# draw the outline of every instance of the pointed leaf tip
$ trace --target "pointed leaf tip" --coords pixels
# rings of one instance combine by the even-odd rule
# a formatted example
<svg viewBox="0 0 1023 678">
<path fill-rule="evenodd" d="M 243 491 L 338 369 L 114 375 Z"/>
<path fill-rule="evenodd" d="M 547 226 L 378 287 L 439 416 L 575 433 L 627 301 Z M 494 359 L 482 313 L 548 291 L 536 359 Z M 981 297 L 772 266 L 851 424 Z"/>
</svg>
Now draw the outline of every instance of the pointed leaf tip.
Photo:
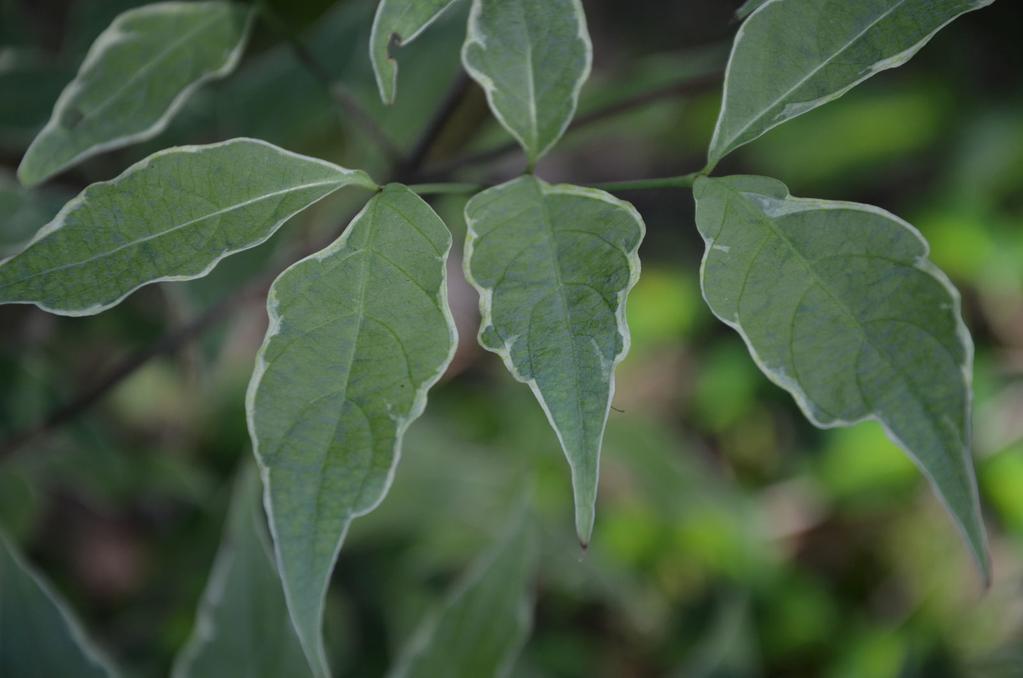
<svg viewBox="0 0 1023 678">
<path fill-rule="evenodd" d="M 638 250 L 645 228 L 639 215 L 631 205 L 601 191 L 565 185 L 552 186 L 530 175 L 480 193 L 467 204 L 465 266 L 467 279 L 480 292 L 481 326 L 479 341 L 483 347 L 501 356 L 507 368 L 518 380 L 530 386 L 554 430 L 570 466 L 574 496 L 576 532 L 581 542 L 588 542 L 593 528 L 601 446 L 614 389 L 614 370 L 628 352 L 629 334 L 625 318 L 625 302 L 640 273 Z"/>
<path fill-rule="evenodd" d="M 31 144 L 18 168 L 18 178 L 27 186 L 32 186 L 94 155 L 149 139 L 161 132 L 189 96 L 204 83 L 228 75 L 239 62 L 255 13 L 245 5 L 215 0 L 201 2 L 160 2 L 122 12 L 94 42 L 74 79 L 60 95 L 50 119 Z"/>
<path fill-rule="evenodd" d="M 440 379 L 454 355 L 456 331 L 447 303 L 446 259 L 452 242 L 447 227 L 426 203 L 406 187 L 392 184 L 375 195 L 336 243 L 288 268 L 274 283 L 267 302 L 270 324 L 248 391 L 247 412 L 254 450 L 264 472 L 266 502 L 288 606 L 311 667 L 321 675 L 327 674 L 321 629 L 325 594 L 345 534 L 352 520 L 374 509 L 389 489 L 407 427 L 425 408 L 428 389 Z"/>
</svg>

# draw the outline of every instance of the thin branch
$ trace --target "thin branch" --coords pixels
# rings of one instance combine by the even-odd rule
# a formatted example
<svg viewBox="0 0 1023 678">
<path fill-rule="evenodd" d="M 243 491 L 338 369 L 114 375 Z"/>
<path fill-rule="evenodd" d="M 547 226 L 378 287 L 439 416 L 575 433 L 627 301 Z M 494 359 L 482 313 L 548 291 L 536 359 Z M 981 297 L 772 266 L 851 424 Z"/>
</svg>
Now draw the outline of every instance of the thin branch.
<svg viewBox="0 0 1023 678">
<path fill-rule="evenodd" d="M 638 190 L 645 190 L 671 188 L 692 188 L 695 181 L 701 173 L 694 172 L 688 174 L 677 176 L 626 181 L 620 181 L 592 184 L 588 186 L 610 192 Z"/>
<path fill-rule="evenodd" d="M 434 115 L 424 129 L 405 161 L 399 165 L 396 172 L 398 176 L 410 180 L 423 166 L 428 158 L 430 152 L 443 131 L 445 126 L 464 99 L 469 89 L 471 82 L 465 71 L 460 70 L 441 104 Z"/>
<path fill-rule="evenodd" d="M 213 327 L 226 320 L 250 298 L 264 296 L 278 273 L 275 269 L 273 277 L 264 275 L 226 296 L 184 325 L 168 333 L 151 346 L 130 356 L 119 363 L 101 379 L 46 416 L 39 424 L 14 435 L 0 444 L 0 459 L 11 455 L 78 417 L 98 403 L 111 391 L 151 360 L 164 355 L 172 355 Z M 409 155 L 392 174 L 392 179 L 408 183 L 418 176 L 444 128 L 448 118 L 459 106 L 469 87 L 469 80 L 462 74 L 455 83 Z M 720 73 L 645 93 L 579 117 L 569 129 L 577 130 L 659 100 L 699 92 L 719 83 Z M 434 174 L 448 174 L 458 169 L 488 161 L 516 150 L 518 145 L 512 143 L 476 155 L 463 157 L 434 170 Z M 672 177 L 667 179 L 604 184 L 614 190 L 657 187 L 653 183 L 669 181 L 676 185 L 687 177 Z M 291 261 L 323 248 L 336 238 L 336 232 L 329 240 L 305 250 Z M 419 186 L 425 194 L 440 192 L 439 186 Z M 447 185 L 468 193 L 470 184 Z"/>
<path fill-rule="evenodd" d="M 338 106 L 343 115 L 347 116 L 361 128 L 389 161 L 393 162 L 401 157 L 400 151 L 372 116 L 368 113 L 354 94 L 342 84 L 337 82 L 298 36 L 291 31 L 286 24 L 274 11 L 265 0 L 261 0 L 258 4 L 261 16 L 288 44 L 295 58 L 313 78 L 317 80 Z"/>
<path fill-rule="evenodd" d="M 78 417 L 98 403 L 110 392 L 151 360 L 164 355 L 172 355 L 213 327 L 225 321 L 249 299 L 258 296 L 265 296 L 279 271 L 275 269 L 272 276 L 262 275 L 252 282 L 226 296 L 181 327 L 166 334 L 154 344 L 121 361 L 96 383 L 86 388 L 64 405 L 52 411 L 38 424 L 0 443 L 0 460 L 11 455 Z M 441 116 L 437 115 L 424 131 L 414 148 L 416 149 L 403 164 L 405 174 L 393 172 L 393 180 L 405 181 L 419 170 L 419 166 L 435 144 L 444 126 Z M 468 86 L 457 84 L 437 112 L 449 115 L 458 105 Z M 304 249 L 287 261 L 294 261 L 327 247 L 347 226 L 354 213 L 338 231 L 323 241 Z"/>
<path fill-rule="evenodd" d="M 695 79 L 688 79 L 640 94 L 578 116 L 569 127 L 565 134 L 574 132 L 662 100 L 693 95 L 720 87 L 722 72 L 714 72 Z M 520 150 L 517 142 L 511 141 L 493 148 L 455 158 L 434 167 L 416 178 L 425 181 L 439 181 L 464 168 L 488 163 Z"/>
</svg>

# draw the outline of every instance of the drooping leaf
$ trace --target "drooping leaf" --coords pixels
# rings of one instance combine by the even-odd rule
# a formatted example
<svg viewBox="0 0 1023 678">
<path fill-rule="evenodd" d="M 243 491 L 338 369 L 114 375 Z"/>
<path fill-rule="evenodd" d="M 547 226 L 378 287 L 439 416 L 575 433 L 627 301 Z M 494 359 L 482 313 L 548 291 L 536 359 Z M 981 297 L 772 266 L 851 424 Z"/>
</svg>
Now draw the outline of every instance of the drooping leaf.
<svg viewBox="0 0 1023 678">
<path fill-rule="evenodd" d="M 72 676 L 84 678 L 97 678 L 117 675 L 116 671 L 105 656 L 88 641 L 81 627 L 65 603 L 16 551 L 14 546 L 0 532 L 0 676 L 7 678 L 35 678 L 41 676 Z"/>
<path fill-rule="evenodd" d="M 572 470 L 577 533 L 582 543 L 587 543 L 593 527 L 601 444 L 614 390 L 614 369 L 628 351 L 629 334 L 625 319 L 625 299 L 639 275 L 638 248 L 645 232 L 642 219 L 631 205 L 597 190 L 564 185 L 552 186 L 532 176 L 525 176 L 479 194 L 466 207 L 467 230 L 465 264 L 467 278 L 480 293 L 482 321 L 479 340 L 484 347 L 501 356 L 513 376 L 531 387 L 555 430 Z"/>
<path fill-rule="evenodd" d="M 424 409 L 428 389 L 440 378 L 453 356 L 457 333 L 446 302 L 446 258 L 452 241 L 447 228 L 426 203 L 404 186 L 390 185 L 374 197 L 335 244 L 287 269 L 274 283 L 268 302 L 270 325 L 249 389 L 247 409 L 255 453 L 263 468 L 270 522 L 289 609 L 307 656 L 317 676 L 327 674 L 320 627 L 328 581 L 350 520 L 374 509 L 386 493 L 399 457 L 404 430 Z"/>
<path fill-rule="evenodd" d="M 707 243 L 702 272 L 704 296 L 716 316 L 740 332 L 757 364 L 770 379 L 790 392 L 812 423 L 824 427 L 844 426 L 868 419 L 880 420 L 891 438 L 916 461 L 944 502 L 985 574 L 989 571 L 985 532 L 980 513 L 971 454 L 971 406 L 972 342 L 961 316 L 960 297 L 945 275 L 927 259 L 928 245 L 911 225 L 878 208 L 861 204 L 792 198 L 783 183 L 763 177 L 733 177 L 722 179 L 701 178 L 696 182 L 697 224 Z"/>
<path fill-rule="evenodd" d="M 367 174 L 289 152 L 255 139 L 237 139 L 217 144 L 174 148 L 150 156 L 110 181 L 93 184 L 63 208 L 22 252 L 0 264 L 0 303 L 32 303 L 51 312 L 68 315 L 92 315 L 118 303 L 138 287 L 158 281 L 192 279 L 206 274 L 222 257 L 261 244 L 292 216 L 346 184 L 375 188 Z"/>
<path fill-rule="evenodd" d="M 34 185 L 90 156 L 153 137 L 162 130 L 191 93 L 205 82 L 228 75 L 238 63 L 251 22 L 251 12 L 243 5 L 214 0 L 205 2 L 162 2 L 130 10 L 122 14 L 96 39 L 75 77 L 59 96 L 50 119 L 28 149 L 17 172 L 25 185 Z"/>
<path fill-rule="evenodd" d="M 237 480 L 222 543 L 205 590 L 191 637 L 176 660 L 172 676 L 176 678 L 219 678 L 232 675 L 260 678 L 296 677 L 310 674 L 302 649 L 288 615 L 282 587 L 274 563 L 261 502 L 261 483 L 254 467 L 246 465 Z"/>
<path fill-rule="evenodd" d="M 384 103 L 391 104 L 395 101 L 397 85 L 398 65 L 390 54 L 391 45 L 402 46 L 411 42 L 458 0 L 380 0 L 373 25 L 370 40 L 370 55 L 380 95 Z"/>
<path fill-rule="evenodd" d="M 769 0 L 740 27 L 727 68 L 722 107 L 708 153 L 711 168 L 732 150 L 759 137 L 769 129 L 835 99 L 878 72 L 904 64 L 944 26 L 963 13 L 989 5 L 994 0 L 884 0 Z"/>
<path fill-rule="evenodd" d="M 581 0 L 473 0 L 466 41 L 463 50 L 463 63 L 467 71 L 484 88 L 491 109 L 503 126 L 520 142 L 532 163 L 545 154 L 561 137 L 573 117 L 581 88 L 589 75 L 592 58 L 592 49 Z"/>
<path fill-rule="evenodd" d="M 532 620 L 533 592 L 537 547 L 527 512 L 521 509 L 496 544 L 476 561 L 439 609 L 422 623 L 410 640 L 391 673 L 391 678 L 432 678 L 440 675 L 449 678 L 473 678 L 500 677 L 508 675 L 528 635 Z"/>
</svg>

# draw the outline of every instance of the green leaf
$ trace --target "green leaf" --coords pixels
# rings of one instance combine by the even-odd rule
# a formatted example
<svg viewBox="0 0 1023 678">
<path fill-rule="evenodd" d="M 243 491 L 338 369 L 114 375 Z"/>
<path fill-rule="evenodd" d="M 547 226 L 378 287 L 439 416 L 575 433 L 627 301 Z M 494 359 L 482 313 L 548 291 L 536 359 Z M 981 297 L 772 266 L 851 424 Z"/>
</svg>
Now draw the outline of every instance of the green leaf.
<svg viewBox="0 0 1023 678">
<path fill-rule="evenodd" d="M 576 529 L 581 543 L 587 544 L 593 527 L 602 439 L 614 391 L 614 369 L 628 351 L 629 334 L 625 319 L 625 298 L 639 277 L 638 249 L 644 234 L 643 220 L 631 205 L 599 190 L 564 185 L 552 186 L 532 176 L 525 176 L 479 194 L 466 205 L 467 230 L 465 264 L 467 279 L 480 292 L 482 321 L 479 337 L 480 345 L 501 356 L 512 375 L 532 388 L 557 435 L 571 467 L 575 495 Z"/>
<path fill-rule="evenodd" d="M 237 479 L 222 543 L 205 590 L 192 636 L 176 660 L 172 676 L 176 678 L 218 678 L 235 675 L 253 678 L 310 675 L 300 643 L 288 616 L 283 591 L 272 557 L 272 551 L 261 502 L 261 484 L 254 466 L 247 464 Z"/>
<path fill-rule="evenodd" d="M 273 285 L 268 302 L 270 325 L 249 389 L 247 409 L 255 453 L 263 469 L 270 522 L 289 608 L 308 658 L 318 676 L 328 675 L 320 630 L 327 584 L 350 520 L 373 510 L 387 493 L 398 459 L 404 430 L 424 411 L 428 389 L 440 379 L 454 355 L 457 333 L 447 305 L 446 259 L 452 239 L 446 227 L 425 202 L 405 187 L 392 184 L 374 197 L 335 244 L 287 269 Z"/>
<path fill-rule="evenodd" d="M 4 535 L 0 532 L 0 676 L 7 678 L 35 678 L 41 676 L 72 676 L 83 678 L 114 676 L 118 674 L 104 655 L 88 641 L 81 627 L 65 603 L 37 573 L 22 558 Z"/>
<path fill-rule="evenodd" d="M 391 104 L 395 101 L 397 85 L 398 67 L 396 60 L 390 56 L 391 43 L 399 47 L 412 42 L 457 0 L 380 0 L 374 20 L 370 41 L 370 55 L 380 95 L 384 103 Z"/>
<path fill-rule="evenodd" d="M 532 164 L 546 153 L 564 133 L 575 112 L 580 91 L 591 70 L 592 50 L 581 0 L 473 0 L 466 41 L 463 50 L 463 63 L 467 71 L 484 88 L 491 109 L 500 122 L 520 142 Z"/>
<path fill-rule="evenodd" d="M 528 636 L 532 621 L 534 576 L 536 568 L 537 544 L 527 512 L 521 509 L 499 540 L 488 552 L 478 559 L 450 594 L 442 607 L 424 621 L 413 636 L 390 674 L 391 678 L 432 678 L 438 676 L 450 678 L 478 678 L 508 675 Z"/>
<path fill-rule="evenodd" d="M 980 513 L 971 454 L 972 341 L 961 316 L 960 296 L 944 274 L 927 259 L 928 245 L 911 225 L 878 208 L 869 205 L 793 198 L 783 183 L 763 177 L 732 177 L 723 179 L 700 178 L 696 183 L 697 224 L 707 244 L 702 270 L 704 296 L 716 316 L 740 332 L 758 365 L 770 379 L 790 392 L 811 422 L 822 427 L 845 426 L 872 418 L 882 423 L 891 438 L 917 462 L 947 507 L 986 576 L 989 570 L 985 531 Z"/>
<path fill-rule="evenodd" d="M 227 75 L 238 64 L 253 15 L 246 6 L 225 2 L 204 2 L 162 2 L 134 9 L 120 15 L 94 42 L 74 80 L 64 89 L 57 101 L 49 121 L 30 146 L 17 172 L 22 183 L 33 186 L 86 158 L 153 137 L 162 131 L 190 94 L 205 82 Z"/>
<path fill-rule="evenodd" d="M 989 5 L 994 0 L 882 0 L 769 0 L 742 25 L 737 34 L 726 73 L 723 103 L 709 151 L 710 168 L 734 149 L 755 139 L 772 128 L 839 97 L 877 72 L 903 65 L 943 27 L 963 13 Z"/>
<path fill-rule="evenodd" d="M 193 279 L 207 274 L 224 256 L 256 246 L 270 237 L 288 218 L 345 185 L 376 188 L 367 174 L 289 152 L 255 139 L 237 139 L 213 145 L 179 147 L 159 152 L 133 166 L 112 181 L 94 184 L 65 206 L 22 252 L 0 264 L 0 303 L 33 303 L 50 312 L 68 315 L 90 315 L 112 307 L 142 285 L 160 281 Z"/>
</svg>

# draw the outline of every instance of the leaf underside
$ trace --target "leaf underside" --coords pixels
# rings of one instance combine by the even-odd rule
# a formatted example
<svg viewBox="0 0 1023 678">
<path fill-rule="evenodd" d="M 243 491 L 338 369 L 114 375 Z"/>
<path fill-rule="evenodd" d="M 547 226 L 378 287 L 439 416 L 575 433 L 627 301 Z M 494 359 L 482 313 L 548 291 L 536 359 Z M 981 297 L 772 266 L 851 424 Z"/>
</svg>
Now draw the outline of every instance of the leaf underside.
<svg viewBox="0 0 1023 678">
<path fill-rule="evenodd" d="M 297 677 L 310 675 L 303 651 L 288 616 L 281 583 L 272 558 L 272 549 L 261 504 L 261 483 L 252 462 L 245 466 L 237 479 L 221 545 L 201 602 L 197 619 L 190 639 L 175 662 L 172 678 L 220 678 L 233 675 L 257 678 Z"/>
<path fill-rule="evenodd" d="M 500 677 L 508 675 L 527 637 L 532 622 L 533 588 L 537 556 L 537 544 L 527 512 L 520 509 L 494 546 L 476 561 L 433 616 L 424 620 L 404 650 L 389 678 L 433 678 L 437 676 L 460 678 Z"/>
<path fill-rule="evenodd" d="M 904 64 L 944 26 L 963 13 L 989 5 L 994 0 L 769 0 L 754 12 L 738 31 L 726 73 L 723 103 L 709 151 L 710 167 L 734 149 L 751 141 L 772 128 L 835 99 L 874 74 Z"/>
<path fill-rule="evenodd" d="M 880 420 L 891 438 L 918 463 L 964 534 L 971 551 L 986 575 L 990 568 L 971 455 L 971 398 L 972 342 L 961 316 L 960 297 L 945 275 L 929 262 L 927 244 L 913 226 L 878 208 L 861 204 L 792 198 L 783 183 L 762 177 L 732 177 L 723 179 L 700 178 L 696 184 L 697 224 L 707 244 L 701 275 L 704 295 L 714 314 L 740 332 L 758 365 L 771 379 L 791 393 L 812 423 L 825 427 L 848 425 L 868 419 Z"/>
<path fill-rule="evenodd" d="M 0 264 L 0 303 L 32 303 L 51 312 L 69 315 L 95 314 L 114 305 L 140 286 L 159 281 L 192 279 L 206 274 L 225 256 L 265 242 L 291 216 L 345 185 L 376 187 L 364 172 L 344 169 L 330 163 L 294 154 L 258 140 L 237 139 L 218 144 L 175 148 L 159 152 L 128 169 L 116 179 L 91 185 L 43 228 L 24 251 Z"/>
<path fill-rule="evenodd" d="M 0 676 L 7 678 L 35 678 L 41 676 L 72 676 L 84 678 L 98 678 L 118 675 L 108 661 L 86 638 L 79 624 L 65 604 L 20 556 L 4 535 L 0 532 Z"/>
<path fill-rule="evenodd" d="M 589 76 L 592 58 L 592 49 L 581 0 L 473 0 L 467 36 L 462 55 L 465 69 L 484 89 L 491 109 L 499 121 L 521 143 L 532 163 L 544 155 L 562 135 L 573 117 L 582 85 Z"/>
<path fill-rule="evenodd" d="M 59 97 L 49 121 L 29 147 L 17 172 L 22 183 L 33 186 L 86 158 L 158 135 L 191 93 L 204 83 L 231 73 L 239 60 L 250 27 L 252 12 L 243 5 L 217 1 L 200 2 L 162 2 L 123 12 L 95 41 L 78 72 Z"/>
<path fill-rule="evenodd" d="M 452 242 L 447 228 L 427 204 L 404 186 L 390 185 L 374 197 L 335 244 L 287 269 L 274 283 L 268 302 L 270 325 L 249 390 L 247 412 L 256 455 L 264 471 L 267 507 L 289 609 L 306 653 L 317 675 L 327 674 L 320 629 L 326 588 L 345 533 L 353 518 L 371 511 L 385 496 L 399 456 L 402 437 L 408 425 L 422 413 L 428 389 L 440 378 L 453 356 L 457 336 L 446 301 L 446 258 Z"/>
<path fill-rule="evenodd" d="M 391 104 L 395 101 L 397 88 L 398 66 L 389 53 L 392 37 L 400 47 L 410 43 L 458 0 L 381 0 L 377 8 L 370 38 L 370 55 L 379 92 L 384 103 Z"/>
<path fill-rule="evenodd" d="M 530 175 L 480 193 L 466 207 L 467 232 L 465 262 L 466 276 L 481 295 L 482 322 L 479 339 L 482 346 L 500 355 L 514 376 L 531 387 L 556 432 L 572 470 L 578 537 L 587 544 L 593 527 L 601 444 L 614 389 L 614 369 L 628 351 L 629 335 L 624 315 L 626 297 L 639 275 L 638 248 L 644 234 L 643 221 L 632 206 L 601 191 L 570 186 L 551 186 Z"/>
</svg>

